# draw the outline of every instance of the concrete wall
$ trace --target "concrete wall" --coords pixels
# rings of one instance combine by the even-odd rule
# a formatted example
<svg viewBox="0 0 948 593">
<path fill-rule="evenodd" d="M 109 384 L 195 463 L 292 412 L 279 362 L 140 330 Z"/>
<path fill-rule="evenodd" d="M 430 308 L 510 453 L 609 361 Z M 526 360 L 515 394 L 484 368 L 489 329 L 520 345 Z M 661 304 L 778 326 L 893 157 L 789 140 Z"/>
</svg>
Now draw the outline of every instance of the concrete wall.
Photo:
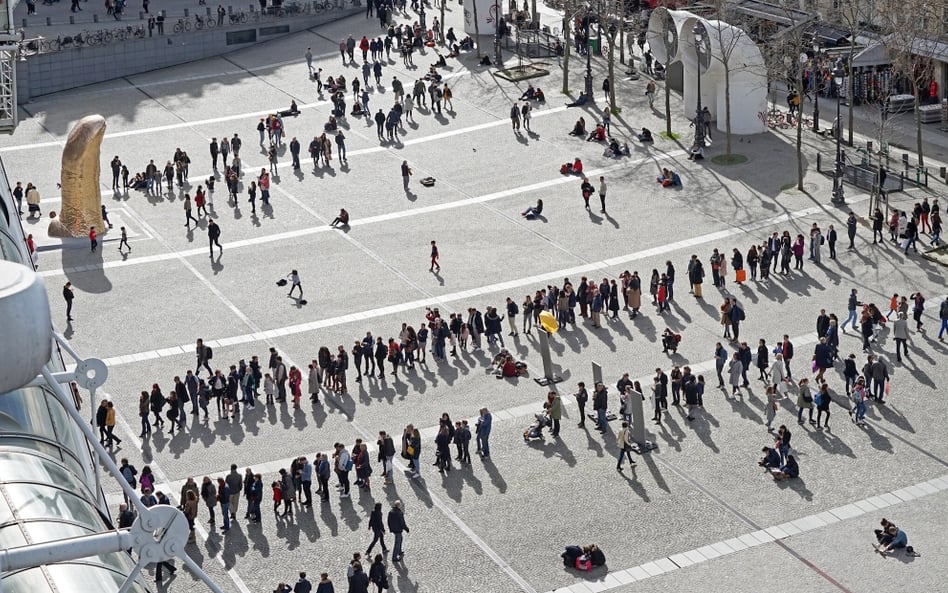
<svg viewBox="0 0 948 593">
<path fill-rule="evenodd" d="M 360 12 L 362 8 L 350 8 L 316 15 L 305 15 L 190 32 L 177 35 L 159 36 L 30 56 L 24 61 L 17 62 L 17 78 L 18 100 L 21 104 L 39 96 L 216 56 L 347 17 Z M 166 22 L 165 31 L 169 32 L 174 22 Z M 248 39 L 238 39 L 242 32 Z"/>
</svg>

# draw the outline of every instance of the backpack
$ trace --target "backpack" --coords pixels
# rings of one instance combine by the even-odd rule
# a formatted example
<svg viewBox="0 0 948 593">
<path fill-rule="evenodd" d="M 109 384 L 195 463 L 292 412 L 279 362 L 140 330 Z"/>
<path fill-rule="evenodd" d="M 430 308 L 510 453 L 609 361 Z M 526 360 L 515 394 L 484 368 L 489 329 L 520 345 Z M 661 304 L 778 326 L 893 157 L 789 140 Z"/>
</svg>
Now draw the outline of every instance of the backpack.
<svg viewBox="0 0 948 593">
<path fill-rule="evenodd" d="M 821 393 L 817 393 L 815 397 L 813 399 L 814 402 L 818 407 L 822 405 L 823 398 Z"/>
<path fill-rule="evenodd" d="M 121 469 L 121 473 L 128 483 L 133 489 L 137 488 L 137 481 L 135 477 L 136 471 L 132 465 L 128 465 Z"/>
<path fill-rule="evenodd" d="M 347 461 L 344 466 L 344 470 L 348 472 L 349 471 L 351 471 L 354 465 L 352 458 L 350 457 Z"/>
<path fill-rule="evenodd" d="M 207 360 L 211 360 L 213 357 L 213 351 L 211 347 L 206 347 L 206 356 Z"/>
<path fill-rule="evenodd" d="M 589 556 L 584 554 L 576 559 L 575 564 L 575 568 L 580 571 L 590 571 L 592 567 L 592 564 Z"/>
<path fill-rule="evenodd" d="M 737 317 L 739 321 L 744 321 L 746 317 L 745 314 L 744 310 L 742 308 L 738 307 L 737 313 Z"/>
</svg>

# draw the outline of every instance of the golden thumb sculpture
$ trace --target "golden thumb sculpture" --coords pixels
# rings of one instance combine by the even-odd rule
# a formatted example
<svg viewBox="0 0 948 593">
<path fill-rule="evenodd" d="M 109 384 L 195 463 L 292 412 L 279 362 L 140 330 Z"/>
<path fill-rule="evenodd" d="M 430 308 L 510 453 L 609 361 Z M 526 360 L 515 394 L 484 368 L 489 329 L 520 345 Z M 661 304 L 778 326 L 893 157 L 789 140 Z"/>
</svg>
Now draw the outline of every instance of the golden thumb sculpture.
<svg viewBox="0 0 948 593">
<path fill-rule="evenodd" d="M 101 115 L 90 115 L 81 119 L 70 131 L 63 151 L 61 177 L 62 206 L 59 215 L 49 223 L 48 234 L 52 237 L 84 237 L 88 235 L 90 227 L 95 227 L 98 234 L 104 234 L 107 230 L 101 215 L 100 170 L 100 149 L 106 126 L 106 120 Z"/>
<path fill-rule="evenodd" d="M 549 311 L 542 311 L 539 315 L 539 321 L 542 328 L 550 334 L 554 334 L 558 332 L 558 323 L 553 314 Z"/>
</svg>

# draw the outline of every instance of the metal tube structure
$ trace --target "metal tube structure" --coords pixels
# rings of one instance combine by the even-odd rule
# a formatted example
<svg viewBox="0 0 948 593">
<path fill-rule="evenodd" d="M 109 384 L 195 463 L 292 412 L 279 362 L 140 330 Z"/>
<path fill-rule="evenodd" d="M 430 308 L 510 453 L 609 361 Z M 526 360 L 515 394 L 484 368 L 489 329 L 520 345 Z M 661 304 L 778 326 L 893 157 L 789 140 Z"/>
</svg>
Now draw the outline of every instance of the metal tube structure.
<svg viewBox="0 0 948 593">
<path fill-rule="evenodd" d="M 495 55 L 494 57 L 495 65 L 498 69 L 503 67 L 501 44 L 502 28 L 501 24 L 502 20 L 502 15 L 500 7 L 499 0 L 495 0 L 494 5 L 495 30 L 494 51 Z"/>
<path fill-rule="evenodd" d="M 0 550 L 0 566 L 3 572 L 11 572 L 37 566 L 79 559 L 123 550 L 132 547 L 134 537 L 129 530 L 117 530 L 112 532 L 100 533 L 61 540 L 56 540 L 19 547 Z"/>
<path fill-rule="evenodd" d="M 701 86 L 702 45 L 704 41 L 704 37 L 707 33 L 703 25 L 698 21 L 694 26 L 693 32 L 695 43 L 695 48 L 698 66 L 696 70 L 697 86 L 697 103 L 696 114 L 694 122 L 695 130 L 695 147 L 702 149 L 705 147 L 705 127 L 703 119 L 703 112 Z"/>
<path fill-rule="evenodd" d="M 815 78 L 814 91 L 814 104 L 813 127 L 813 131 L 818 134 L 819 130 L 819 94 L 821 89 L 822 77 L 820 69 L 820 49 L 819 44 L 814 44 L 814 62 L 815 66 L 812 74 Z"/>
<path fill-rule="evenodd" d="M 590 44 L 591 38 L 591 31 L 590 12 L 591 8 L 587 3 L 587 10 L 584 18 L 585 28 L 585 37 L 586 67 L 586 73 L 584 83 L 584 89 L 587 97 L 587 101 L 592 101 L 593 97 L 593 80 L 591 66 L 591 48 Z"/>
</svg>

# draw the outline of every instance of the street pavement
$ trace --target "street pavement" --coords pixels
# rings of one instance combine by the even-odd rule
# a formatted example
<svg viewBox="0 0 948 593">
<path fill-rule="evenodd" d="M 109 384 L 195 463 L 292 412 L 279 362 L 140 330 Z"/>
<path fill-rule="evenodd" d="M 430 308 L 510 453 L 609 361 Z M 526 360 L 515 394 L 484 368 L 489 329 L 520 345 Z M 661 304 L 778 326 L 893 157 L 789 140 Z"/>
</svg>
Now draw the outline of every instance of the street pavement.
<svg viewBox="0 0 948 593">
<path fill-rule="evenodd" d="M 599 591 L 757 591 L 779 587 L 809 591 L 935 590 L 948 574 L 937 553 L 945 539 L 937 519 L 948 489 L 948 447 L 931 400 L 946 378 L 944 345 L 936 340 L 938 306 L 945 290 L 943 267 L 889 247 L 872 246 L 869 229 L 861 225 L 855 253 L 846 251 L 785 278 L 736 286 L 731 275 L 724 294 L 706 284 L 703 302 L 689 296 L 685 271 L 689 255 L 748 248 L 778 230 L 806 233 L 812 223 L 844 230 L 849 207 L 830 206 L 830 180 L 815 171 L 816 140 L 805 144 L 806 192 L 796 191 L 792 136 L 774 133 L 734 140 L 748 163 L 731 167 L 688 161 L 686 140 L 640 145 L 632 137 L 641 127 L 664 130 L 663 114 L 648 109 L 641 81 L 620 83 L 613 132 L 633 149 L 630 158 L 607 158 L 601 145 L 566 135 L 580 114 L 592 125 L 603 105 L 566 109 L 558 73 L 532 81 L 545 90 L 548 102 L 535 108 L 531 134 L 511 131 L 508 111 L 524 87 L 495 78 L 470 55 L 448 62 L 455 107 L 438 117 L 418 106 L 400 143 L 378 143 L 373 122 L 345 118 L 349 163 L 314 169 L 304 149 L 328 117 L 328 105 L 308 80 L 303 53 L 310 46 L 324 75 L 358 76 L 357 68 L 340 64 L 337 41 L 347 35 L 380 34 L 376 21 L 357 17 L 217 58 L 44 97 L 29 104 L 16 134 L 0 139 L 0 154 L 12 179 L 38 184 L 44 214 L 59 207 L 56 172 L 63 142 L 72 124 L 87 113 L 101 113 L 109 123 L 101 154 L 103 201 L 134 233 L 131 254 L 119 254 L 115 230 L 100 238 L 101 251 L 91 255 L 86 247 L 43 250 L 40 262 L 56 324 L 81 354 L 107 359 L 111 370 L 104 391 L 117 403 L 122 446 L 114 451 L 140 468 L 149 463 L 162 487 L 175 497 L 184 478 L 224 475 L 232 462 L 264 472 L 265 485 L 294 457 L 363 438 L 373 445 L 379 429 L 398 435 L 409 422 L 423 429 L 422 480 L 409 480 L 396 470 L 395 485 L 383 489 L 377 463 L 370 492 L 297 511 L 293 520 L 278 520 L 265 510 L 261 527 L 239 521 L 226 536 L 209 528 L 202 508 L 198 542 L 187 549 L 227 592 L 269 591 L 301 570 L 330 573 L 338 588 L 344 586 L 346 561 L 371 541 L 367 523 L 373 503 L 403 500 L 408 526 L 405 563 L 390 568 L 394 591 L 588 592 Z M 366 334 L 397 337 L 402 321 L 419 327 L 427 305 L 447 313 L 517 302 L 550 284 L 662 270 L 669 259 L 679 271 L 671 311 L 659 316 L 645 296 L 641 316 L 563 328 L 550 345 L 566 409 L 561 436 L 525 444 L 521 435 L 547 394 L 530 379 L 543 375 L 536 335 L 505 336 L 506 346 L 529 364 L 530 378 L 498 381 L 486 371 L 495 349 L 472 352 L 395 377 L 349 381 L 349 395 L 323 394 L 321 405 L 258 407 L 235 420 L 188 417 L 185 432 L 138 439 L 137 394 L 157 382 L 165 390 L 194 363 L 193 341 L 200 336 L 214 347 L 214 365 L 220 369 L 276 346 L 290 364 L 305 367 L 321 345 L 347 347 Z M 893 383 L 888 405 L 870 405 L 867 428 L 849 422 L 840 369 L 827 375 L 834 394 L 831 430 L 796 425 L 794 401 L 782 400 L 776 423 L 790 426 L 802 479 L 776 484 L 754 463 L 772 439 L 763 425 L 766 397 L 759 381 L 734 400 L 717 390 L 710 358 L 721 336 L 717 309 L 725 293 L 738 297 L 748 313 L 740 333 L 752 346 L 763 337 L 771 347 L 786 333 L 797 345 L 793 376 L 807 376 L 820 307 L 845 319 L 847 295 L 852 288 L 884 310 L 892 292 L 926 294 L 925 334 L 912 333 L 910 357 L 896 365 L 889 330 L 873 348 L 889 362 Z M 191 155 L 191 192 L 211 173 L 208 140 L 240 133 L 246 183 L 266 162 L 254 128 L 260 116 L 287 107 L 292 99 L 302 114 L 285 120 L 288 137 L 297 136 L 304 148 L 303 169 L 294 173 L 284 152 L 271 191 L 272 209 L 251 215 L 245 191 L 237 208 L 227 204 L 223 183 L 218 183 L 212 212 L 222 230 L 223 256 L 208 257 L 204 220 L 196 230 L 184 230 L 181 190 L 157 196 L 110 191 L 108 162 L 117 154 L 136 173 L 152 158 L 162 165 L 179 146 Z M 618 411 L 614 382 L 626 371 L 646 384 L 657 366 L 692 364 L 709 382 L 704 406 L 693 423 L 675 408 L 648 431 L 658 448 L 622 474 L 615 472 L 615 420 L 606 436 L 576 426 L 578 412 L 570 396 L 579 380 L 591 386 L 593 361 L 601 365 L 610 390 L 610 409 Z M 484 405 L 495 414 L 490 457 L 440 476 L 433 466 L 433 430 L 442 412 L 473 420 Z M 920 558 L 882 559 L 868 545 L 882 515 L 904 527 Z M 602 174 L 609 184 L 606 213 L 583 210 L 578 178 L 559 175 L 560 164 L 581 157 L 594 185 Z M 371 87 L 370 110 L 390 107 L 393 75 L 408 85 L 435 59 L 416 54 L 414 71 L 390 60 L 380 88 Z M 563 569 L 559 555 L 566 544 L 600 544 L 609 564 L 588 574 Z M 297 268 L 308 303 L 302 305 L 274 283 Z M 663 355 L 659 336 L 667 326 L 684 336 L 678 354 Z M 61 287 L 68 279 L 76 290 L 73 324 L 65 325 Z M 654 181 L 663 166 L 680 172 L 685 187 L 666 190 Z M 328 224 L 343 206 L 353 217 L 348 231 L 329 229 Z M 428 272 L 429 241 L 441 247 L 441 273 Z M 850 206 L 863 218 L 869 198 L 848 187 Z M 925 193 L 891 194 L 891 204 L 906 210 Z M 179 573 L 167 590 L 197 591 L 193 577 Z M 543 219 L 527 222 L 519 213 L 542 197 Z M 400 166 L 406 159 L 415 172 L 408 192 L 401 190 Z M 841 354 L 860 353 L 860 340 L 842 335 Z M 687 122 L 673 101 L 673 128 L 687 137 Z M 463 15 L 451 4 L 447 21 L 460 32 Z M 722 152 L 723 136 L 716 131 L 709 157 Z M 39 238 L 48 219 L 24 223 Z M 111 501 L 121 499 L 117 486 L 105 485 Z M 597 90 L 605 63 L 594 61 Z M 437 179 L 430 189 L 417 182 L 428 175 Z M 583 83 L 573 67 L 573 92 Z"/>
</svg>

